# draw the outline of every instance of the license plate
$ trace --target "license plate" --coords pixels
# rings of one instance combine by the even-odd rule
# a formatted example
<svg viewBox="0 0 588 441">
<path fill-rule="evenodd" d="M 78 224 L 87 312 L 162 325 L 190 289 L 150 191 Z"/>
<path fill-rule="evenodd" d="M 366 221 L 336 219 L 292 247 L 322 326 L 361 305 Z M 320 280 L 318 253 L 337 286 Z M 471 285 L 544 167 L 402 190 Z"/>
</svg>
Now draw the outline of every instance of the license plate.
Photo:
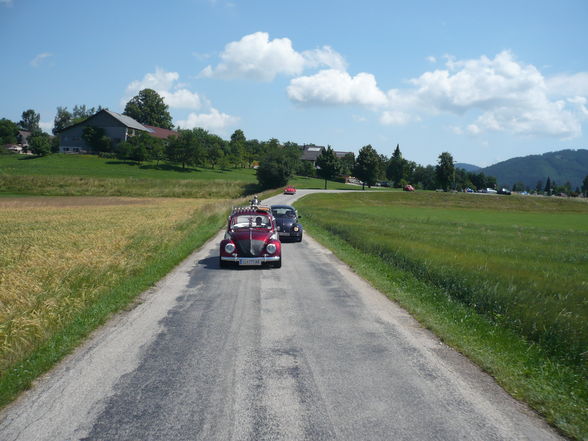
<svg viewBox="0 0 588 441">
<path fill-rule="evenodd" d="M 261 265 L 261 261 L 257 259 L 239 259 L 239 265 L 242 266 L 251 266 L 255 265 L 257 266 Z"/>
</svg>

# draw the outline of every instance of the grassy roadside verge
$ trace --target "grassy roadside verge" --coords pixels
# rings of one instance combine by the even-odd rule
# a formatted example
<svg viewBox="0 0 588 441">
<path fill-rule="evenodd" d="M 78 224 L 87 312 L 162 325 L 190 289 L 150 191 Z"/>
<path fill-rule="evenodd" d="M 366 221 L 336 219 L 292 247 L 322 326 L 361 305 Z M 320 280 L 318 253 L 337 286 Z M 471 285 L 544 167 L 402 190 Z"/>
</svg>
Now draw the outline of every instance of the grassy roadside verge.
<svg viewBox="0 0 588 441">
<path fill-rule="evenodd" d="M 109 202 L 96 208 L 94 199 L 86 205 L 74 198 L 63 198 L 65 207 L 55 207 L 60 202 L 49 197 L 49 207 L 34 207 L 37 212 L 41 211 L 46 224 L 31 222 L 32 227 L 5 222 L 0 225 L 4 229 L 3 240 L 9 241 L 11 234 L 16 243 L 32 243 L 23 247 L 4 247 L 17 255 L 0 255 L 2 261 L 11 262 L 20 257 L 23 272 L 6 270 L 0 276 L 0 288 L 13 287 L 2 291 L 1 329 L 2 351 L 0 377 L 0 407 L 9 403 L 21 392 L 29 388 L 33 381 L 74 349 L 95 329 L 106 322 L 110 316 L 131 304 L 139 294 L 155 284 L 193 251 L 202 245 L 224 225 L 229 206 L 242 201 L 205 201 L 186 208 L 191 202 L 185 200 L 159 201 L 129 200 Z M 54 231 L 57 224 L 66 227 L 59 233 L 65 236 L 61 243 L 56 236 L 48 238 L 48 249 L 37 242 L 49 231 Z M 161 219 L 140 228 L 133 222 L 140 218 L 154 218 L 158 213 Z M 116 231 L 103 229 L 116 221 L 119 230 L 128 229 L 124 235 L 116 236 Z M 17 205 L 38 203 L 37 198 L 19 198 Z M 81 212 L 80 223 L 68 209 L 72 203 L 78 204 L 74 210 Z M 88 222 L 92 231 L 97 230 L 96 236 L 86 237 Z M 3 219 L 10 217 L 10 208 L 3 207 Z M 93 207 L 100 217 L 89 219 Z M 138 213 L 131 211 L 118 213 L 128 207 L 132 210 L 142 210 Z M 183 208 L 184 212 L 176 218 L 172 216 Z M 43 259 L 49 262 L 46 268 L 41 267 Z M 59 256 L 62 244 L 68 245 Z M 70 217 L 60 217 L 62 212 L 68 213 Z M 105 223 L 101 224 L 95 220 L 103 218 Z M 71 257 L 76 259 L 76 265 L 71 264 Z M 80 232 L 72 232 L 80 224 Z M 90 248 L 84 240 L 92 242 Z"/>
<path fill-rule="evenodd" d="M 305 212 L 305 227 L 313 237 L 328 248 L 374 286 L 408 311 L 427 328 L 431 330 L 445 342 L 467 356 L 492 376 L 514 397 L 526 402 L 546 418 L 553 425 L 568 436 L 581 440 L 588 439 L 588 385 L 582 369 L 577 369 L 552 357 L 536 344 L 531 344 L 511 330 L 507 329 L 477 313 L 475 309 L 447 296 L 443 290 L 418 279 L 411 273 L 399 269 L 387 263 L 380 257 L 354 247 L 337 235 L 324 229 Z"/>
</svg>

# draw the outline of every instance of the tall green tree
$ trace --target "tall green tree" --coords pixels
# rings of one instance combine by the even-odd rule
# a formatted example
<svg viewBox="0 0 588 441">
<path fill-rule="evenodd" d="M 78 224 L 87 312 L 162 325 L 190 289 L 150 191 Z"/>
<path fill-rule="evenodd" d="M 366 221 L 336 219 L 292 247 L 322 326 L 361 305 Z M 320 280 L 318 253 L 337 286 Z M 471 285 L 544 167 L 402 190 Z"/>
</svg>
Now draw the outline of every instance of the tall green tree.
<svg viewBox="0 0 588 441">
<path fill-rule="evenodd" d="M 40 114 L 36 112 L 32 109 L 28 109 L 22 113 L 21 120 L 18 125 L 24 130 L 34 132 L 40 130 L 39 124 L 40 120 Z"/>
<path fill-rule="evenodd" d="M 588 196 L 588 176 L 587 174 L 583 181 L 582 189 L 584 196 Z"/>
<path fill-rule="evenodd" d="M 17 140 L 18 128 L 17 124 L 5 118 L 0 119 L 0 145 L 9 144 L 16 144 Z"/>
<path fill-rule="evenodd" d="M 172 118 L 169 112 L 169 107 L 165 103 L 163 99 L 155 90 L 146 88 L 142 90 L 126 104 L 123 114 L 131 117 L 140 123 L 169 129 L 173 128 Z"/>
<path fill-rule="evenodd" d="M 377 182 L 378 170 L 378 165 L 380 161 L 380 158 L 376 150 L 370 145 L 366 145 L 360 149 L 357 158 L 356 163 L 353 170 L 354 176 L 361 180 L 363 185 L 362 188 L 365 189 L 366 183 L 370 189 Z"/>
<path fill-rule="evenodd" d="M 279 141 L 273 137 L 265 146 L 265 150 L 260 160 L 260 165 L 256 172 L 257 179 L 261 187 L 265 189 L 278 187 L 287 185 L 288 181 L 293 174 L 294 170 L 292 162 L 287 151 L 279 145 Z"/>
<path fill-rule="evenodd" d="M 229 144 L 230 150 L 230 156 L 234 167 L 242 167 L 245 162 L 245 151 L 246 139 L 243 131 L 237 128 L 231 136 Z"/>
<path fill-rule="evenodd" d="M 407 177 L 404 175 L 405 169 L 405 163 L 406 161 L 403 157 L 399 147 L 398 143 L 387 165 L 386 172 L 386 177 L 393 182 L 394 187 L 401 187 L 400 182 Z"/>
<path fill-rule="evenodd" d="M 317 171 L 316 172 L 318 176 L 324 179 L 324 188 L 327 189 L 327 182 L 332 179 L 339 175 L 341 168 L 340 162 L 337 157 L 331 146 L 328 146 L 327 149 L 323 149 L 319 155 L 316 160 Z"/>
<path fill-rule="evenodd" d="M 547 195 L 551 195 L 553 190 L 554 184 L 552 184 L 552 182 L 549 176 L 548 177 L 545 186 L 544 191 Z"/>
<path fill-rule="evenodd" d="M 453 158 L 451 154 L 447 152 L 444 152 L 439 155 L 438 159 L 438 163 L 436 167 L 436 174 L 437 180 L 440 186 L 446 191 L 450 189 L 455 180 L 454 177 L 455 167 Z"/>
<path fill-rule="evenodd" d="M 72 125 L 72 121 L 73 117 L 72 113 L 67 110 L 67 107 L 62 107 L 58 106 L 57 109 L 56 115 L 54 119 L 54 126 L 52 130 L 53 134 L 56 135 L 68 126 Z"/>
</svg>

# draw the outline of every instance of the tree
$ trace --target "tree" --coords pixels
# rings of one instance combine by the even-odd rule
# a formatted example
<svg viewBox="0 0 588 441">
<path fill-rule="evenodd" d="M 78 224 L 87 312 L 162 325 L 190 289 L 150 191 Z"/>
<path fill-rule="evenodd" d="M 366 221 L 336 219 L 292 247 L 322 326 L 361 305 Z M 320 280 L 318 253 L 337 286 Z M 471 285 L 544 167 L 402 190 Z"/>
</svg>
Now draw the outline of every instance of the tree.
<svg viewBox="0 0 588 441">
<path fill-rule="evenodd" d="M 67 110 L 67 107 L 62 107 L 58 106 L 56 115 L 54 119 L 54 127 L 52 131 L 54 135 L 58 134 L 60 132 L 64 129 L 72 124 L 72 120 L 73 118 L 72 113 Z"/>
<path fill-rule="evenodd" d="M 354 176 L 361 180 L 363 185 L 362 189 L 365 189 L 365 183 L 371 188 L 377 182 L 378 166 L 380 161 L 380 157 L 374 148 L 370 145 L 366 145 L 359 150 L 358 156 L 353 170 Z"/>
<path fill-rule="evenodd" d="M 443 152 L 438 158 L 438 163 L 436 167 L 436 174 L 437 180 L 440 186 L 446 191 L 450 190 L 451 185 L 454 181 L 454 176 L 455 168 L 453 158 L 451 154 L 447 152 Z"/>
<path fill-rule="evenodd" d="M 276 139 L 271 139 L 264 153 L 260 160 L 260 164 L 256 173 L 258 181 L 261 187 L 265 189 L 270 188 L 275 188 L 287 185 L 288 181 L 293 173 L 292 163 L 288 158 L 287 152 L 279 146 L 279 141 Z"/>
<path fill-rule="evenodd" d="M 345 154 L 340 160 L 341 166 L 341 174 L 346 175 L 351 175 L 353 171 L 353 168 L 355 164 L 355 154 L 352 152 Z"/>
<path fill-rule="evenodd" d="M 341 166 L 339 161 L 337 158 L 335 153 L 332 148 L 328 145 L 327 149 L 322 150 L 316 160 L 317 171 L 317 175 L 325 180 L 325 189 L 327 189 L 327 181 L 332 179 L 337 176 L 340 172 Z"/>
<path fill-rule="evenodd" d="M 400 187 L 400 180 L 407 178 L 404 174 L 405 170 L 405 164 L 406 160 L 403 158 L 399 148 L 399 144 L 398 143 L 394 152 L 387 165 L 386 172 L 386 177 L 393 182 L 395 187 Z"/>
<path fill-rule="evenodd" d="M 28 109 L 22 113 L 21 120 L 19 123 L 19 125 L 22 129 L 27 131 L 34 132 L 40 130 L 39 124 L 40 120 L 40 114 L 36 113 L 33 109 Z"/>
<path fill-rule="evenodd" d="M 231 139 L 229 145 L 231 153 L 231 159 L 235 167 L 242 167 L 245 160 L 245 149 L 246 139 L 244 134 L 242 130 L 238 129 L 231 135 Z"/>
<path fill-rule="evenodd" d="M 175 163 L 181 163 L 183 169 L 188 165 L 194 165 L 197 163 L 202 152 L 199 151 L 197 138 L 195 133 L 191 130 L 179 130 L 178 135 L 170 138 L 166 150 L 166 155 L 169 161 Z"/>
<path fill-rule="evenodd" d="M 16 144 L 17 140 L 18 128 L 17 124 L 5 118 L 0 120 L 0 145 L 11 144 Z"/>
<path fill-rule="evenodd" d="M 131 117 L 140 123 L 168 129 L 173 129 L 172 118 L 169 112 L 169 107 L 165 103 L 162 97 L 154 89 L 143 89 L 126 104 L 123 114 Z"/>
<path fill-rule="evenodd" d="M 584 196 L 588 196 L 588 176 L 587 174 L 583 181 L 582 189 L 584 194 Z"/>
<path fill-rule="evenodd" d="M 32 153 L 38 156 L 45 156 L 51 154 L 51 139 L 48 134 L 44 133 L 39 130 L 30 135 L 28 139 L 29 147 Z"/>
<path fill-rule="evenodd" d="M 82 134 L 82 138 L 92 151 L 99 153 L 104 152 L 112 152 L 112 145 L 111 140 L 105 133 L 104 129 L 99 127 L 92 126 L 84 127 Z"/>
<path fill-rule="evenodd" d="M 547 195 L 551 195 L 552 193 L 553 185 L 549 176 L 548 177 L 545 186 L 544 191 Z"/>
</svg>

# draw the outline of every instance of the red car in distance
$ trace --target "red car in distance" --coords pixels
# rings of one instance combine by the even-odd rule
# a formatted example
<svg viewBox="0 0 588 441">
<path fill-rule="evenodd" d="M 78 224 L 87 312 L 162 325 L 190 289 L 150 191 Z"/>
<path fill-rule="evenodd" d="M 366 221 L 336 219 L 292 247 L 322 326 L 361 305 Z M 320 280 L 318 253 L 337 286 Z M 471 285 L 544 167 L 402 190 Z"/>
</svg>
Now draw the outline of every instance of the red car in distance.
<svg viewBox="0 0 588 441">
<path fill-rule="evenodd" d="M 296 188 L 292 186 L 289 186 L 284 189 L 284 194 L 293 195 L 296 193 Z"/>
<path fill-rule="evenodd" d="M 411 185 L 405 185 L 403 188 L 404 191 L 415 191 L 415 188 Z"/>
<path fill-rule="evenodd" d="M 267 265 L 280 268 L 282 263 L 281 244 L 276 227 L 276 222 L 269 206 L 250 206 L 246 207 L 234 208 L 228 220 L 228 227 L 224 238 L 220 244 L 220 250 L 219 263 L 221 268 L 232 266 L 258 266 Z"/>
</svg>

